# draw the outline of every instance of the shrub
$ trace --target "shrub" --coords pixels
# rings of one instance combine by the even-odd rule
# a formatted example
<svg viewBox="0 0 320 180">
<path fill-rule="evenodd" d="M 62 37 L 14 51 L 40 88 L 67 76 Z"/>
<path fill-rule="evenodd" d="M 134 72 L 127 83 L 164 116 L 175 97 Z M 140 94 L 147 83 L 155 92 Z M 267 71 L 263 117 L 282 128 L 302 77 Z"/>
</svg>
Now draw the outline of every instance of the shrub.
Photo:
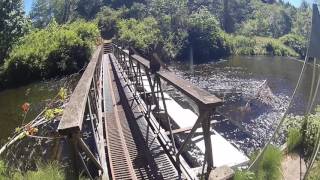
<svg viewBox="0 0 320 180">
<path fill-rule="evenodd" d="M 300 57 L 304 57 L 306 54 L 306 47 L 307 43 L 306 39 L 302 36 L 295 34 L 286 34 L 288 35 L 283 36 L 279 39 L 282 43 L 288 46 L 297 52 L 300 56 Z"/>
<path fill-rule="evenodd" d="M 306 128 L 305 132 L 304 147 L 305 155 L 308 157 L 310 157 L 312 153 L 314 146 L 315 148 L 317 137 L 318 132 L 320 129 L 320 112 L 318 111 L 317 110 L 316 114 L 310 115 L 307 118 Z"/>
<path fill-rule="evenodd" d="M 196 57 L 198 62 L 212 60 L 210 59 L 215 59 L 230 55 L 231 51 L 230 45 L 228 42 L 228 36 L 220 29 L 219 24 L 215 16 L 210 13 L 206 8 L 203 8 L 198 11 L 190 15 L 188 21 L 188 43 L 186 44 L 182 53 L 183 58 L 188 57 L 189 54 L 188 49 L 192 46 L 194 54 L 194 57 Z"/>
<path fill-rule="evenodd" d="M 110 39 L 114 37 L 117 33 L 118 31 L 117 24 L 125 14 L 125 9 L 123 9 L 115 10 L 109 7 L 104 7 L 97 15 L 98 26 L 101 33 L 101 36 L 106 39 Z"/>
<path fill-rule="evenodd" d="M 159 43 L 161 38 L 160 37 L 160 29 L 159 29 L 157 21 L 152 17 L 148 17 L 140 21 L 137 20 L 132 18 L 127 20 L 123 20 L 119 21 L 117 25 L 119 30 L 119 40 L 126 43 L 131 45 L 136 48 L 145 52 L 150 52 L 154 50 Z"/>
<path fill-rule="evenodd" d="M 236 171 L 234 176 L 233 179 L 234 180 L 254 180 L 255 178 L 255 174 L 253 172 L 249 171 L 243 171 L 237 170 L 239 171 Z"/>
<path fill-rule="evenodd" d="M 302 141 L 302 135 L 300 131 L 300 129 L 294 128 L 290 128 L 288 132 L 287 142 L 287 146 L 288 152 L 292 152 L 293 151 L 298 147 L 301 145 Z"/>
<path fill-rule="evenodd" d="M 256 42 L 257 44 L 255 50 L 255 54 L 266 55 L 285 56 L 291 56 L 295 57 L 299 55 L 292 49 L 283 44 L 278 40 L 270 38 L 262 37 L 255 37 Z"/>
<path fill-rule="evenodd" d="M 91 55 L 91 50 L 93 47 L 98 36 L 98 31 L 95 24 L 81 21 L 77 21 L 71 24 L 60 26 L 53 22 L 45 29 L 34 31 L 22 38 L 19 43 L 15 46 L 10 54 L 8 59 L 6 59 L 4 66 L 4 71 L 6 80 L 10 85 L 27 83 L 35 79 L 43 78 L 47 78 L 59 75 L 67 74 L 75 72 L 82 68 Z"/>
<path fill-rule="evenodd" d="M 60 165 L 56 162 L 51 162 L 46 164 L 40 163 L 36 166 L 38 167 L 36 171 L 28 171 L 23 173 L 20 171 L 16 171 L 18 170 L 8 168 L 4 162 L 5 161 L 0 161 L 0 179 L 3 180 L 22 180 L 20 179 L 27 180 L 44 180 L 42 179 L 51 180 L 63 180 L 66 178 L 65 174 Z"/>
<path fill-rule="evenodd" d="M 309 176 L 306 178 L 309 180 L 319 180 L 320 178 L 320 173 L 319 175 L 320 169 L 320 163 L 319 161 L 317 162 L 313 165 L 313 167 L 310 172 Z"/>
<path fill-rule="evenodd" d="M 281 168 L 282 154 L 281 150 L 271 145 L 269 146 L 268 146 L 266 150 L 262 156 L 260 162 L 258 162 L 258 167 L 256 171 L 256 179 L 259 180 L 277 180 L 281 179 Z"/>
<path fill-rule="evenodd" d="M 30 180 L 44 180 L 42 179 L 51 180 L 63 180 L 65 179 L 65 175 L 60 166 L 58 163 L 52 162 L 54 163 L 42 164 L 38 167 L 37 171 L 28 171 L 24 174 L 17 172 L 12 175 L 12 179 L 17 180 L 21 179 Z"/>
<path fill-rule="evenodd" d="M 240 55 L 254 55 L 256 54 L 255 51 L 256 42 L 255 39 L 246 37 L 244 36 L 239 35 L 237 36 L 232 36 L 230 37 L 231 41 L 231 43 L 233 54 Z"/>
</svg>

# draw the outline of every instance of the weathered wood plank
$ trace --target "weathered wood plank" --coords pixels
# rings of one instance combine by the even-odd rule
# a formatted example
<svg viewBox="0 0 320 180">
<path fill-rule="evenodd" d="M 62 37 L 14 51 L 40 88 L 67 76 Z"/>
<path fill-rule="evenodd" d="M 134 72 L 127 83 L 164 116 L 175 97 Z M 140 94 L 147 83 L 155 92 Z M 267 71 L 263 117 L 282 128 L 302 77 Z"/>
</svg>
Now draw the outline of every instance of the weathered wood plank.
<svg viewBox="0 0 320 180">
<path fill-rule="evenodd" d="M 149 69 L 150 68 L 150 64 L 149 60 L 146 59 L 138 55 L 135 54 L 131 56 L 133 59 L 134 60 L 141 64 L 142 65 L 146 68 Z"/>
<path fill-rule="evenodd" d="M 99 46 L 94 52 L 90 61 L 80 80 L 71 96 L 69 101 L 65 109 L 61 120 L 59 124 L 58 129 L 59 133 L 64 134 L 69 134 L 70 131 L 78 130 L 79 132 L 82 128 L 83 120 L 88 95 L 91 85 L 92 80 L 95 72 L 96 66 L 100 57 L 99 56 L 103 46 Z"/>
<path fill-rule="evenodd" d="M 213 95 L 206 91 L 197 87 L 188 81 L 182 79 L 176 76 L 174 73 L 165 71 L 161 71 L 156 74 L 162 79 L 168 82 L 184 94 L 191 98 L 194 101 L 201 107 L 206 108 L 211 108 L 216 107 L 222 105 L 222 100 Z"/>
</svg>

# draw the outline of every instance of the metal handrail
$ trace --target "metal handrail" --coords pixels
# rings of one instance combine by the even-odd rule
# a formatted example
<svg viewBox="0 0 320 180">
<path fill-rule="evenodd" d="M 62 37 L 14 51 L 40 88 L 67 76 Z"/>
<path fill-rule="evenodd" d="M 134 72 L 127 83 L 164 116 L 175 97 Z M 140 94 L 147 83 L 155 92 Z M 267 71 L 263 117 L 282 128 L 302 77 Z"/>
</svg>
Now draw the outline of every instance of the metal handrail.
<svg viewBox="0 0 320 180">
<path fill-rule="evenodd" d="M 214 166 L 213 163 L 212 150 L 210 128 L 210 121 L 209 117 L 210 113 L 214 111 L 216 107 L 221 106 L 222 104 L 222 100 L 213 95 L 206 91 L 197 87 L 191 83 L 178 77 L 173 73 L 165 71 L 159 71 L 155 73 L 155 77 L 152 82 L 150 68 L 150 61 L 136 54 L 131 54 L 115 44 L 114 44 L 114 53 L 120 62 L 120 63 L 132 79 L 136 86 L 143 83 L 141 72 L 140 68 L 142 67 L 147 78 L 152 92 L 151 95 L 157 110 L 159 111 L 159 102 L 157 97 L 158 91 L 156 94 L 154 90 L 156 86 L 160 88 L 161 95 L 162 97 L 162 101 L 167 119 L 170 132 L 170 138 L 172 142 L 174 151 L 174 155 L 176 162 L 177 166 L 180 167 L 180 159 L 179 157 L 191 140 L 198 127 L 202 126 L 204 137 L 206 150 L 205 152 L 205 156 L 207 164 L 207 176 L 211 170 Z M 166 82 L 171 85 L 191 99 L 197 104 L 199 111 L 199 116 L 196 122 L 185 140 L 181 146 L 179 150 L 176 150 L 171 127 L 171 120 L 166 109 L 165 99 L 161 87 L 161 80 Z M 151 104 L 148 109 L 148 113 L 151 113 Z M 136 69 L 139 73 L 132 73 Z M 132 65 L 135 64 L 136 68 Z"/>
<path fill-rule="evenodd" d="M 88 177 L 92 178 L 90 173 L 80 152 L 81 149 L 95 166 L 98 171 L 98 175 L 103 179 L 108 179 L 108 172 L 104 157 L 105 152 L 104 149 L 104 139 L 102 130 L 101 100 L 102 102 L 101 91 L 101 64 L 103 52 L 103 46 L 98 46 L 94 52 L 88 65 L 72 94 L 61 119 L 58 126 L 58 130 L 59 134 L 66 136 L 71 148 L 71 154 L 73 169 L 73 175 L 75 179 L 79 179 L 79 167 L 78 162 L 80 162 L 88 174 Z M 92 151 L 84 142 L 81 135 L 85 119 L 89 119 L 90 121 L 95 146 Z"/>
</svg>

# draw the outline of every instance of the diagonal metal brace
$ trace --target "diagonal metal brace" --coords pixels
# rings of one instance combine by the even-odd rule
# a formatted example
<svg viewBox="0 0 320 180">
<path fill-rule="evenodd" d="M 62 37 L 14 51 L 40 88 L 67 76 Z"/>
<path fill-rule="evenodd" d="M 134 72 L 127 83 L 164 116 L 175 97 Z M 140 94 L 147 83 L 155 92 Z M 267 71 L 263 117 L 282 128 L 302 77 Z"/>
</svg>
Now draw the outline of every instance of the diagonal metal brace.
<svg viewBox="0 0 320 180">
<path fill-rule="evenodd" d="M 79 147 L 84 151 L 87 156 L 89 156 L 89 159 L 94 163 L 96 167 L 100 169 L 102 172 L 103 170 L 103 169 L 99 162 L 92 153 L 88 147 L 85 143 L 82 138 L 79 137 L 78 140 Z"/>
</svg>

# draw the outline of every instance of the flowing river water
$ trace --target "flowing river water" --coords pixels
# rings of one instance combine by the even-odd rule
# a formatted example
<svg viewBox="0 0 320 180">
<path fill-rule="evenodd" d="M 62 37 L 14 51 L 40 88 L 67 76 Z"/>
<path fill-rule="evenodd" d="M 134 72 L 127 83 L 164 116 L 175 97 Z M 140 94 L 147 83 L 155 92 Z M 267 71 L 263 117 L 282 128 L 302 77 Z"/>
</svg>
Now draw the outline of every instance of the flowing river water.
<svg viewBox="0 0 320 180">
<path fill-rule="evenodd" d="M 178 76 L 190 81 L 197 86 L 207 90 L 221 98 L 224 102 L 223 106 L 217 109 L 218 115 L 212 118 L 219 121 L 213 126 L 218 132 L 249 156 L 256 148 L 261 148 L 270 137 L 288 105 L 289 101 L 297 82 L 303 63 L 295 59 L 283 57 L 274 57 L 256 56 L 252 57 L 240 56 L 235 56 L 225 60 L 220 61 L 193 65 L 185 62 L 172 63 L 172 68 Z M 296 96 L 292 107 L 289 111 L 290 115 L 302 115 L 305 110 L 310 90 L 312 76 L 313 64 L 307 64 L 306 70 L 302 79 L 301 85 Z M 281 144 L 285 142 L 285 135 L 282 131 L 275 143 Z M 183 95 L 179 94 L 174 94 L 180 102 L 186 101 Z M 316 68 L 316 77 L 319 72 L 319 68 Z M 319 101 L 319 97 L 316 98 L 316 105 Z"/>
<path fill-rule="evenodd" d="M 0 125 L 1 129 L 0 134 L 0 145 L 1 145 L 7 142 L 9 137 L 13 135 L 15 131 L 15 128 L 21 126 L 22 123 L 25 116 L 25 114 L 22 109 L 22 105 L 25 103 L 30 103 L 30 109 L 26 115 L 24 122 L 28 122 L 34 118 L 45 108 L 47 103 L 50 103 L 51 99 L 55 97 L 59 91 L 61 87 L 67 88 L 68 87 L 74 87 L 75 81 L 77 81 L 77 76 L 70 76 L 70 77 L 48 80 L 32 83 L 28 85 L 19 87 L 17 88 L 0 91 Z"/>
<path fill-rule="evenodd" d="M 172 63 L 171 69 L 175 71 L 177 75 L 186 79 L 198 86 L 207 90 L 216 95 L 224 100 L 224 105 L 217 110 L 221 116 L 215 118 L 219 120 L 219 123 L 215 124 L 215 129 L 234 144 L 247 154 L 249 154 L 256 148 L 263 146 L 266 140 L 271 134 L 275 126 L 288 104 L 289 99 L 295 86 L 302 66 L 302 62 L 293 59 L 281 57 L 232 57 L 227 60 L 194 65 L 187 63 Z M 43 109 L 47 101 L 56 95 L 58 91 L 65 83 L 67 79 L 38 82 L 25 86 L 14 89 L 5 90 L 0 92 L 0 125 L 2 129 L 0 132 L 1 145 L 13 134 L 15 128 L 21 124 L 24 115 L 20 105 L 26 102 L 31 103 L 31 110 L 26 119 L 30 120 Z M 290 112 L 295 115 L 301 115 L 304 111 L 308 97 L 312 72 L 312 66 L 308 65 L 307 69 L 293 107 Z M 243 111 L 243 107 L 248 103 L 250 108 Z M 280 136 L 280 143 L 284 142 L 283 136 Z M 262 87 L 261 92 L 257 93 L 260 87 Z"/>
</svg>

